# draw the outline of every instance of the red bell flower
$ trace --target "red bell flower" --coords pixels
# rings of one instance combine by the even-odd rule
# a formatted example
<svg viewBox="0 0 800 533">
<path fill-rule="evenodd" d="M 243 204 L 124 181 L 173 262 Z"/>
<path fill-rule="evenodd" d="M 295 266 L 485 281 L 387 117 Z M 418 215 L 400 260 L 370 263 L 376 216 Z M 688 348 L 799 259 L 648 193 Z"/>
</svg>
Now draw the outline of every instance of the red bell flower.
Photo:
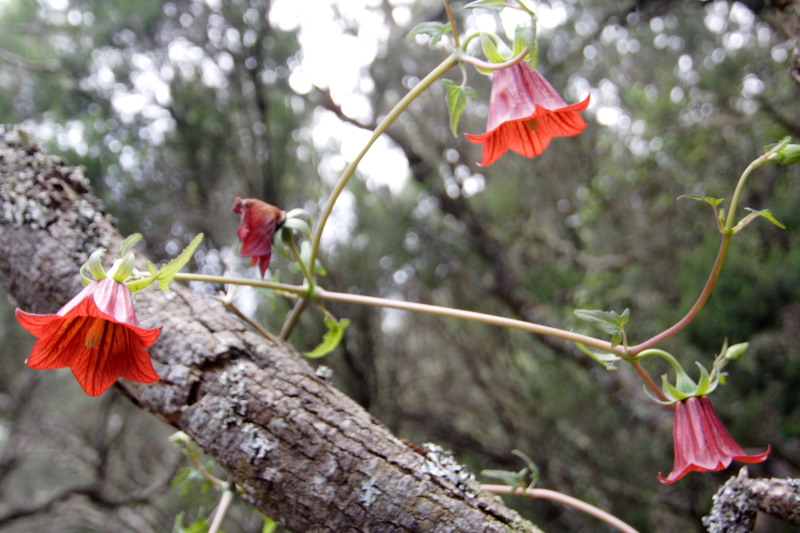
<svg viewBox="0 0 800 533">
<path fill-rule="evenodd" d="M 156 373 L 146 348 L 153 346 L 162 329 L 147 329 L 140 327 L 134 311 L 131 291 L 126 285 L 111 278 L 106 278 L 91 283 L 55 314 L 33 314 L 17 309 L 15 315 L 22 327 L 38 338 L 31 355 L 26 362 L 31 368 L 43 370 L 69 367 L 85 392 L 91 396 L 100 396 L 121 377 L 143 383 L 152 383 L 161 379 Z"/>
<path fill-rule="evenodd" d="M 675 450 L 674 470 L 665 478 L 659 474 L 659 480 L 663 483 L 674 483 L 690 472 L 718 471 L 728 468 L 733 460 L 748 463 L 759 463 L 765 461 L 770 452 L 770 447 L 763 453 L 749 456 L 733 439 L 720 420 L 707 396 L 699 396 L 686 399 L 675 404 L 674 444 Z"/>
<path fill-rule="evenodd" d="M 494 73 L 487 127 L 487 132 L 481 135 L 466 135 L 471 142 L 484 145 L 482 166 L 491 165 L 509 150 L 530 158 L 538 156 L 544 152 L 553 137 L 578 135 L 588 126 L 579 113 L 588 107 L 590 96 L 578 104 L 568 105 L 543 76 L 537 71 L 532 70 L 525 61 Z"/>
<path fill-rule="evenodd" d="M 251 198 L 245 199 L 237 197 L 234 204 L 233 211 L 241 216 L 241 222 L 237 233 L 242 245 L 241 256 L 253 258 L 251 265 L 258 263 L 261 275 L 263 278 L 271 260 L 274 233 L 282 226 L 286 219 L 286 213 L 278 208 L 260 200 Z"/>
</svg>

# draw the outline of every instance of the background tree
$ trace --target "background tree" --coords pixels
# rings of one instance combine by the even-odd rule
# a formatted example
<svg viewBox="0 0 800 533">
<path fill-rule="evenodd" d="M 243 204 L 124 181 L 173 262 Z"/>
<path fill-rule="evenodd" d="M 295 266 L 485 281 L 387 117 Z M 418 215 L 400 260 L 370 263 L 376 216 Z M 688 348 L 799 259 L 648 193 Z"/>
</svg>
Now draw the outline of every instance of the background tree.
<svg viewBox="0 0 800 533">
<path fill-rule="evenodd" d="M 800 131 L 796 88 L 785 69 L 792 50 L 772 8 L 758 2 L 589 2 L 578 0 L 540 5 L 540 67 L 571 103 L 592 93 L 588 130 L 575 139 L 560 139 L 538 159 L 505 158 L 487 170 L 478 168 L 479 148 L 449 134 L 442 88 L 422 98 L 389 134 L 385 147 L 345 195 L 324 252 L 328 287 L 473 309 L 581 328 L 572 315 L 573 308 L 632 309 L 631 336 L 645 338 L 679 319 L 694 300 L 713 261 L 717 238 L 705 207 L 674 199 L 683 193 L 723 197 L 764 143 Z M 153 260 L 176 253 L 198 231 L 208 234 L 196 270 L 218 274 L 227 266 L 237 221 L 229 212 L 234 196 L 258 196 L 284 208 L 305 207 L 312 211 L 366 129 L 441 58 L 439 51 L 403 39 L 416 22 L 445 18 L 439 2 L 380 2 L 364 7 L 368 18 L 345 3 L 318 6 L 361 51 L 349 55 L 363 63 L 345 93 L 311 71 L 311 22 L 293 24 L 286 2 L 168 2 L 8 2 L 2 17 L 2 121 L 23 123 L 51 149 L 82 165 L 123 232 L 143 231 Z M 334 369 L 335 383 L 405 439 L 440 442 L 473 468 L 521 468 L 511 449 L 522 449 L 542 467 L 542 485 L 594 502 L 643 530 L 695 531 L 725 473 L 689 477 L 671 488 L 658 485 L 653 466 L 668 473 L 671 447 L 669 414 L 644 400 L 639 384 L 625 368 L 608 374 L 569 345 L 516 332 L 388 311 L 333 305 L 333 313 L 353 319 L 342 349 L 323 361 Z M 83 492 L 68 495 L 82 506 L 70 517 L 85 527 L 114 515 L 119 530 L 136 529 L 143 520 L 159 525 L 201 502 L 167 490 L 164 463 L 178 469 L 179 453 L 165 441 L 170 429 L 157 426 L 111 394 L 92 404 L 67 380 L 31 372 L 21 364 L 31 341 L 11 319 L 9 302 L 0 335 L 8 340 L 0 386 L 7 400 L 2 415 L 7 434 L 1 487 L 9 513 L 55 496 L 39 492 L 77 475 L 107 482 L 114 492 L 143 494 L 142 503 L 113 509 Z M 698 321 L 668 345 L 671 352 L 710 358 L 727 335 L 731 342 L 752 341 L 750 356 L 736 365 L 716 407 L 740 441 L 774 446 L 771 461 L 750 470 L 756 474 L 781 476 L 797 473 L 796 326 L 798 320 L 797 187 L 778 167 L 763 169 L 749 189 L 745 205 L 770 208 L 788 230 L 758 224 L 737 238 L 715 295 Z M 558 529 L 596 528 L 593 519 L 540 502 L 514 502 L 532 521 Z M 471 73 L 469 83 L 481 93 L 462 120 L 462 131 L 483 131 L 489 83 Z M 303 350 L 316 345 L 323 331 L 318 314 L 308 313 L 290 340 Z M 55 502 L 6 524 L 24 530 L 65 510 Z M 278 330 L 288 308 L 278 299 L 256 310 L 259 320 Z M 491 13 L 461 12 L 467 24 L 498 24 Z M 226 530 L 253 528 L 257 521 L 244 510 Z M 43 418 L 21 416 L 22 412 L 48 413 Z"/>
</svg>

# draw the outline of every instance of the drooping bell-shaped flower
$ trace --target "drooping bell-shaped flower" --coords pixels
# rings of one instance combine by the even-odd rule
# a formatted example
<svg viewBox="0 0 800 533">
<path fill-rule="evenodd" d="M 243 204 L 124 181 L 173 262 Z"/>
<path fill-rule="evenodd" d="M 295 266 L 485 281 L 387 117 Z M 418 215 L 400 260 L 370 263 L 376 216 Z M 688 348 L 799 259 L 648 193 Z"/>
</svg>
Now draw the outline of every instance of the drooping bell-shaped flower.
<svg viewBox="0 0 800 533">
<path fill-rule="evenodd" d="M 286 213 L 277 207 L 257 199 L 250 198 L 244 199 L 237 197 L 234 204 L 233 211 L 241 216 L 241 222 L 237 233 L 242 245 L 241 256 L 253 258 L 252 265 L 258 264 L 261 275 L 263 277 L 269 265 L 272 253 L 273 238 L 276 231 L 282 226 L 286 219 Z"/>
<path fill-rule="evenodd" d="M 720 420 L 707 396 L 694 396 L 673 404 L 675 420 L 673 434 L 674 438 L 675 456 L 673 471 L 665 478 L 659 473 L 659 478 L 662 483 L 674 483 L 690 472 L 718 471 L 728 468 L 733 461 L 749 463 L 759 463 L 765 461 L 770 452 L 770 448 L 761 454 L 749 455 L 736 443 Z"/>
<path fill-rule="evenodd" d="M 152 383 L 160 379 L 154 368 L 147 349 L 154 345 L 162 329 L 147 329 L 140 327 L 135 312 L 130 289 L 124 284 L 112 278 L 105 278 L 98 281 L 93 281 L 55 314 L 33 314 L 16 309 L 16 318 L 25 329 L 38 338 L 31 355 L 26 362 L 31 368 L 43 370 L 69 367 L 86 393 L 91 396 L 100 396 L 121 377 L 143 383 Z"/>
<path fill-rule="evenodd" d="M 530 158 L 538 156 L 546 150 L 552 138 L 578 135 L 588 126 L 580 114 L 589 106 L 590 96 L 580 103 L 568 105 L 544 77 L 537 71 L 531 70 L 527 62 L 522 62 L 494 73 L 487 127 L 487 132 L 481 135 L 466 135 L 471 142 L 484 145 L 482 166 L 491 165 L 509 150 Z"/>
</svg>

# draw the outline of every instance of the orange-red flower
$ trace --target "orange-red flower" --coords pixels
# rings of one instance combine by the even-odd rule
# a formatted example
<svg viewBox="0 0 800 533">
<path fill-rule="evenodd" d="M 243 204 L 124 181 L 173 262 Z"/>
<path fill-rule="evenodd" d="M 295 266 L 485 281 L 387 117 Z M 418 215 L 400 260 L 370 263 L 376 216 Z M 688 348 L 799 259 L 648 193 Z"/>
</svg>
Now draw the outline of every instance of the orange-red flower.
<svg viewBox="0 0 800 533">
<path fill-rule="evenodd" d="M 162 329 L 147 329 L 140 327 L 135 314 L 130 288 L 110 277 L 91 283 L 55 314 L 42 315 L 16 310 L 17 321 L 38 339 L 26 364 L 35 369 L 53 369 L 69 367 L 86 393 L 91 396 L 100 396 L 120 377 L 143 383 L 152 383 L 161 379 L 156 373 L 146 348 L 153 346 Z"/>
<path fill-rule="evenodd" d="M 257 199 L 250 198 L 244 199 L 237 197 L 234 204 L 233 211 L 241 216 L 241 222 L 237 235 L 242 244 L 241 256 L 253 258 L 252 265 L 258 263 L 261 276 L 264 276 L 271 259 L 273 239 L 275 232 L 282 226 L 286 219 L 286 213 L 277 207 Z"/>
<path fill-rule="evenodd" d="M 707 395 L 685 399 L 675 404 L 674 444 L 675 450 L 674 470 L 665 478 L 659 474 L 659 478 L 662 483 L 674 483 L 690 472 L 716 471 L 728 468 L 733 460 L 748 463 L 759 463 L 765 461 L 770 452 L 770 448 L 761 454 L 749 455 L 735 442 L 715 412 Z"/>
<path fill-rule="evenodd" d="M 532 71 L 525 61 L 495 72 L 490 99 L 487 132 L 481 135 L 466 135 L 471 142 L 484 145 L 482 166 L 491 165 L 509 150 L 530 158 L 538 156 L 544 152 L 553 137 L 578 135 L 587 127 L 586 123 L 579 113 L 588 107 L 590 96 L 578 104 L 568 105 L 543 76 L 537 71 Z"/>
</svg>

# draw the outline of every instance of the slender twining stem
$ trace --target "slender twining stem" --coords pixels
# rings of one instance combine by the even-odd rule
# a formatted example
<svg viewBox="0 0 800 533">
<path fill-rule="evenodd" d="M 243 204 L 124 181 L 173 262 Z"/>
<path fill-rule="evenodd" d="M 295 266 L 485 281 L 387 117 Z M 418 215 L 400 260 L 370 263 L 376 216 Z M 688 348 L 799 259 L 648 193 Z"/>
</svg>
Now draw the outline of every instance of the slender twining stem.
<svg viewBox="0 0 800 533">
<path fill-rule="evenodd" d="M 546 499 L 567 505 L 596 518 L 624 533 L 638 533 L 637 530 L 623 521 L 607 512 L 583 501 L 556 491 L 547 489 L 529 488 L 516 488 L 506 485 L 487 485 L 480 486 L 484 491 L 496 494 L 505 494 L 530 497 L 540 499 Z"/>
<path fill-rule="evenodd" d="M 221 303 L 225 309 L 231 311 L 238 317 L 249 325 L 274 344 L 277 344 L 277 340 L 273 334 L 256 321 L 247 315 L 234 303 L 232 294 L 227 294 L 224 296 L 211 296 Z"/>
<path fill-rule="evenodd" d="M 449 56 L 407 93 L 383 119 L 374 130 L 369 140 L 355 158 L 346 167 L 330 194 L 323 208 L 313 235 L 311 245 L 311 253 L 309 264 L 314 265 L 316 261 L 323 232 L 337 200 L 346 187 L 361 161 L 381 135 L 383 135 L 399 116 L 407 109 L 410 104 L 434 83 L 458 63 L 460 52 L 455 52 Z"/>
<path fill-rule="evenodd" d="M 235 484 L 231 482 L 225 489 L 222 494 L 219 502 L 213 514 L 213 519 L 208 529 L 208 533 L 218 533 L 227 514 L 233 502 L 235 494 Z"/>
<path fill-rule="evenodd" d="M 616 352 L 609 342 L 588 336 L 560 329 L 510 318 L 470 311 L 414 302 L 335 292 L 317 288 L 314 294 L 316 299 L 326 301 L 334 301 L 376 307 L 381 307 L 452 318 L 517 329 L 537 334 L 560 338 L 569 341 L 576 342 L 602 350 L 610 352 Z"/>
<path fill-rule="evenodd" d="M 210 283 L 240 285 L 249 286 L 273 290 L 277 292 L 287 293 L 295 295 L 300 295 L 308 293 L 308 287 L 256 279 L 208 275 L 191 273 L 177 273 L 173 279 L 177 281 L 194 281 Z"/>
<path fill-rule="evenodd" d="M 453 43 L 456 49 L 461 47 L 459 34 L 454 15 L 449 0 L 444 0 L 444 4 L 450 24 L 453 37 Z"/>
<path fill-rule="evenodd" d="M 251 285 L 251 286 L 271 289 L 300 298 L 307 305 L 308 300 L 330 301 L 375 307 L 387 308 L 458 319 L 516 329 L 542 335 L 560 338 L 612 353 L 622 354 L 623 350 L 620 346 L 614 347 L 607 341 L 561 329 L 515 319 L 477 312 L 427 304 L 362 295 L 349 294 L 325 290 L 318 286 L 313 289 L 306 285 L 290 285 L 263 280 L 183 273 L 178 273 L 174 280 L 187 281 L 198 281 L 221 284 Z M 282 331 L 281 338 L 285 338 Z"/>
<path fill-rule="evenodd" d="M 482 69 L 496 71 L 508 68 L 526 59 L 529 54 L 529 50 L 526 46 L 519 54 L 504 62 L 500 63 L 491 63 L 469 55 L 464 54 L 460 57 L 460 61 L 467 63 Z"/>
<path fill-rule="evenodd" d="M 361 161 L 381 135 L 383 135 L 399 116 L 407 109 L 409 105 L 436 81 L 458 63 L 461 54 L 458 50 L 449 56 L 407 93 L 383 119 L 374 130 L 369 140 L 355 158 L 346 167 L 330 194 L 323 208 L 311 240 L 311 253 L 308 263 L 313 269 L 318 256 L 322 235 L 328 220 L 339 197 L 346 187 Z M 306 306 L 301 300 L 296 305 L 285 321 L 280 337 L 286 339 L 292 332 Z M 309 283 L 314 283 L 313 279 L 309 279 Z"/>
<path fill-rule="evenodd" d="M 722 240 L 716 259 L 706 283 L 700 295 L 692 307 L 682 319 L 668 329 L 641 343 L 629 349 L 630 355 L 634 356 L 645 350 L 653 347 L 681 331 L 693 321 L 708 301 L 712 293 L 721 272 L 729 247 L 731 238 L 731 234 L 724 234 Z"/>
</svg>

